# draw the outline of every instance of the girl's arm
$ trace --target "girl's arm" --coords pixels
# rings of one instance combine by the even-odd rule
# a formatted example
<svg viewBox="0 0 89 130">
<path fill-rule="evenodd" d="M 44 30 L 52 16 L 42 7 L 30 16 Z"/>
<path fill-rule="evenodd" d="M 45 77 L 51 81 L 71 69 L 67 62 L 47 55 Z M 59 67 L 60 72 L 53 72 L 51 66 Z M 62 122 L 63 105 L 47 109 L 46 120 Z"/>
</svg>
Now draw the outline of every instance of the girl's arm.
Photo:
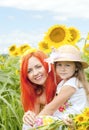
<svg viewBox="0 0 89 130">
<path fill-rule="evenodd" d="M 62 88 L 57 96 L 55 96 L 53 100 L 48 104 L 44 107 L 44 109 L 40 112 L 38 116 L 45 115 L 51 115 L 62 105 L 75 93 L 76 89 L 73 87 L 69 86 L 66 86 L 62 87 Z"/>
</svg>

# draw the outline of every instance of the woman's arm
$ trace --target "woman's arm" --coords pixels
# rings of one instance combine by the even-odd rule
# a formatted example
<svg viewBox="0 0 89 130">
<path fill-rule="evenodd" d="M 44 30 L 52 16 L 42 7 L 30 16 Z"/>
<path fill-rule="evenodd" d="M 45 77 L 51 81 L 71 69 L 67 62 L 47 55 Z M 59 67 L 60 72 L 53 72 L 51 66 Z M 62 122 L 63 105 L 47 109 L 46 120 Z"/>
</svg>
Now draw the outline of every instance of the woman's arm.
<svg viewBox="0 0 89 130">
<path fill-rule="evenodd" d="M 48 104 L 44 107 L 44 109 L 40 112 L 38 116 L 45 115 L 51 115 L 62 105 L 75 93 L 76 89 L 70 86 L 64 86 L 61 90 L 57 96 L 55 96 L 53 100 Z"/>
<path fill-rule="evenodd" d="M 24 113 L 23 118 L 23 122 L 28 125 L 33 125 L 36 117 L 43 108 L 43 107 L 46 103 L 46 99 L 45 94 L 44 92 L 37 100 L 37 102 L 35 104 L 35 110 L 34 111 L 30 111 L 30 110 Z"/>
</svg>

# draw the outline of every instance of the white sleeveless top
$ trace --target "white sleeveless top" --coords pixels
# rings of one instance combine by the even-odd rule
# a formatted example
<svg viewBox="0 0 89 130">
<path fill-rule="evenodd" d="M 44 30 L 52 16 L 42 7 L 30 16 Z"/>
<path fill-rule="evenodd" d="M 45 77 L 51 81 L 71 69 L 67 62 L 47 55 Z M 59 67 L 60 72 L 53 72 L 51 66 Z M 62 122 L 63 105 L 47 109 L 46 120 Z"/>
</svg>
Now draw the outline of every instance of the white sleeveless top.
<svg viewBox="0 0 89 130">
<path fill-rule="evenodd" d="M 81 112 L 84 108 L 88 106 L 89 108 L 87 101 L 87 99 L 85 91 L 83 87 L 82 88 L 82 84 L 81 83 L 79 88 L 78 85 L 78 79 L 75 77 L 73 77 L 67 81 L 63 84 L 64 80 L 62 80 L 58 85 L 56 94 L 57 93 L 59 93 L 61 88 L 64 86 L 68 86 L 68 85 L 75 88 L 76 90 L 76 91 L 65 104 L 56 111 L 56 112 L 52 115 L 57 117 L 60 118 L 65 117 L 67 115 L 72 114 L 76 114 L 81 113 Z"/>
</svg>

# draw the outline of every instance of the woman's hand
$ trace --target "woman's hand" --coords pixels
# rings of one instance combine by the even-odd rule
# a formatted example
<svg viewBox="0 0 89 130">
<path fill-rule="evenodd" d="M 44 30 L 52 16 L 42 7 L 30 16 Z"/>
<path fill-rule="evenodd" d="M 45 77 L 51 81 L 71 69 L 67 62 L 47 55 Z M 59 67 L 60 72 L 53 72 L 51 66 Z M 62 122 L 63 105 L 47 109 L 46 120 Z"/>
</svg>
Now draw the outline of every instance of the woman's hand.
<svg viewBox="0 0 89 130">
<path fill-rule="evenodd" d="M 36 117 L 35 113 L 31 111 L 27 111 L 27 113 L 26 111 L 23 117 L 23 123 L 25 123 L 25 124 L 33 126 L 35 122 L 35 117 Z"/>
</svg>

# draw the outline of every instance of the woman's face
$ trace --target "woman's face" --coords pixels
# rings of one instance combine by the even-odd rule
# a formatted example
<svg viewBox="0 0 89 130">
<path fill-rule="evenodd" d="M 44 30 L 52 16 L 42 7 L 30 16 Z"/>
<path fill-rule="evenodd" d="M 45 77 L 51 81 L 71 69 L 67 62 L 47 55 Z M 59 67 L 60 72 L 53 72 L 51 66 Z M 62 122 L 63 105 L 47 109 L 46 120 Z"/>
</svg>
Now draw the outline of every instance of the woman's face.
<svg viewBox="0 0 89 130">
<path fill-rule="evenodd" d="M 28 64 L 28 79 L 33 83 L 40 85 L 44 85 L 48 75 L 44 67 L 40 61 L 38 61 L 40 60 L 33 56 L 29 59 Z"/>
<path fill-rule="evenodd" d="M 56 71 L 57 75 L 59 75 L 62 79 L 67 80 L 73 76 L 75 72 L 76 68 L 75 63 L 74 62 L 64 61 L 60 61 L 62 62 L 57 62 L 56 65 Z"/>
</svg>

